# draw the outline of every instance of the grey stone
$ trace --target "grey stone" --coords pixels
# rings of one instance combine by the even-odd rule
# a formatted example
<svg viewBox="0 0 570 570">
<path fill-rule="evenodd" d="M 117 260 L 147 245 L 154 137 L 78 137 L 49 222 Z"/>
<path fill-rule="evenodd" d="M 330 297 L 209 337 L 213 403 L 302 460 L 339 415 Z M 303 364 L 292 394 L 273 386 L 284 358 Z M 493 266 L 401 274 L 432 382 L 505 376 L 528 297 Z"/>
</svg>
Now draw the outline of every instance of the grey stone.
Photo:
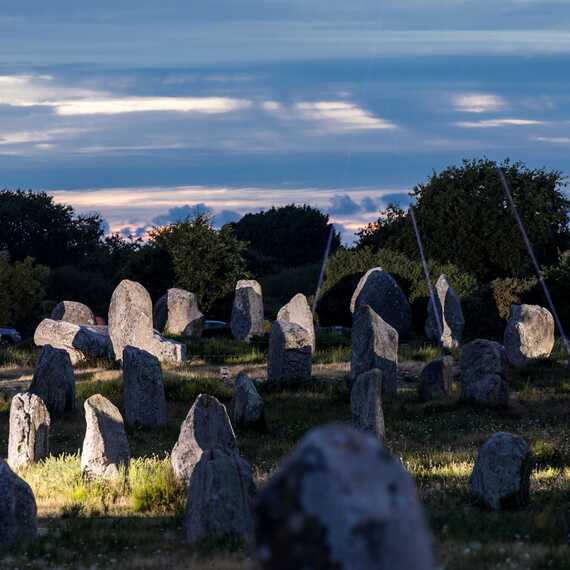
<svg viewBox="0 0 570 570">
<path fill-rule="evenodd" d="M 50 416 L 47 408 L 41 398 L 34 394 L 28 392 L 15 395 L 12 400 L 10 409 L 8 455 L 8 463 L 12 469 L 18 469 L 32 463 L 37 462 L 47 457 L 49 452 L 49 444 Z"/>
<path fill-rule="evenodd" d="M 447 278 L 443 273 L 437 280 L 434 290 L 434 295 L 437 312 L 442 330 L 440 332 L 433 304 L 431 299 L 428 300 L 428 305 L 427 309 L 428 315 L 425 326 L 425 333 L 428 338 L 435 340 L 445 348 L 450 349 L 459 347 L 461 341 L 465 322 L 460 300 L 456 293 L 447 280 Z"/>
<path fill-rule="evenodd" d="M 127 346 L 123 352 L 123 399 L 126 425 L 139 426 L 153 429 L 165 426 L 167 419 L 167 411 L 164 387 L 160 363 L 157 357 L 141 349 Z"/>
<path fill-rule="evenodd" d="M 89 307 L 83 303 L 71 301 L 62 301 L 56 305 L 51 314 L 50 319 L 58 321 L 64 321 L 78 325 L 95 325 L 95 315 Z"/>
<path fill-rule="evenodd" d="M 460 358 L 460 368 L 461 400 L 489 407 L 504 407 L 508 405 L 509 397 L 508 379 L 509 375 L 509 366 L 504 347 L 497 342 L 481 339 L 477 339 L 465 345 L 462 350 Z"/>
<path fill-rule="evenodd" d="M 238 427 L 258 427 L 262 429 L 265 427 L 264 408 L 264 403 L 254 384 L 247 374 L 242 372 L 238 376 L 234 385 L 234 396 L 231 403 L 230 410 L 230 415 L 233 426 Z"/>
<path fill-rule="evenodd" d="M 111 479 L 119 477 L 122 469 L 127 470 L 130 459 L 130 451 L 122 417 L 118 409 L 107 399 L 100 394 L 96 394 L 87 399 L 84 404 L 86 424 L 86 431 L 81 454 L 81 470 L 87 478 L 98 478 Z"/>
<path fill-rule="evenodd" d="M 532 467 L 532 457 L 530 449 L 527 443 L 523 438 L 509 433 L 499 432 L 490 437 L 481 448 L 470 479 L 470 489 L 473 496 L 486 507 L 496 510 L 525 506 L 529 501 L 530 476 Z"/>
<path fill-rule="evenodd" d="M 8 464 L 0 458 L 0 547 L 10 547 L 34 539 L 37 534 L 37 514 L 35 498 L 32 490 L 28 484 L 11 470 Z"/>
<path fill-rule="evenodd" d="M 231 330 L 235 339 L 246 341 L 250 341 L 253 336 L 262 336 L 264 333 L 264 320 L 263 299 L 261 286 L 256 280 L 241 280 L 237 282 L 231 318 Z"/>
<path fill-rule="evenodd" d="M 353 294 L 350 309 L 353 314 L 365 305 L 369 305 L 379 316 L 396 330 L 400 336 L 405 335 L 411 327 L 412 313 L 409 301 L 393 277 L 383 269 L 379 267 L 370 270 L 363 276 Z"/>
<path fill-rule="evenodd" d="M 253 525 L 252 506 L 255 490 L 251 468 L 236 452 L 228 452 L 218 447 L 204 450 L 190 477 L 188 489 L 188 497 L 184 525 L 188 541 L 193 545 L 208 541 L 239 541 L 248 544 L 253 542 Z"/>
<path fill-rule="evenodd" d="M 91 358 L 114 358 L 113 348 L 107 327 L 91 325 L 78 325 L 61 320 L 43 319 L 37 327 L 34 334 L 34 341 L 37 346 L 44 346 L 49 345 L 64 350 L 69 354 L 72 364 Z"/>
<path fill-rule="evenodd" d="M 37 361 L 31 385 L 29 391 L 42 399 L 51 414 L 61 414 L 75 408 L 75 378 L 70 358 L 65 350 L 54 348 L 48 345 L 43 347 Z"/>
<path fill-rule="evenodd" d="M 425 365 L 420 374 L 419 381 L 420 382 L 419 389 L 420 398 L 424 401 L 443 400 L 450 398 L 452 392 L 454 372 L 453 373 L 454 359 L 450 356 L 445 356 L 436 359 Z"/>
<path fill-rule="evenodd" d="M 352 349 L 351 366 L 351 380 L 355 379 L 361 374 L 373 369 L 378 369 L 382 371 L 383 379 L 382 383 L 383 389 L 383 395 L 385 399 L 391 399 L 397 394 L 398 380 L 398 350 L 399 336 L 397 331 L 385 321 L 368 305 L 364 305 L 357 310 L 353 317 L 353 324 L 351 336 Z"/>
<path fill-rule="evenodd" d="M 269 346 L 267 372 L 268 382 L 283 385 L 300 383 L 310 380 L 312 368 L 312 343 L 309 331 L 300 325 L 279 320 L 272 323 Z"/>
<path fill-rule="evenodd" d="M 277 320 L 295 323 L 307 329 L 310 335 L 312 350 L 314 353 L 316 345 L 316 337 L 312 311 L 304 294 L 299 293 L 292 298 L 286 305 L 281 308 L 277 315 Z"/>
<path fill-rule="evenodd" d="M 195 467 L 200 460 L 204 450 L 218 447 L 230 453 L 238 449 L 235 435 L 225 407 L 212 395 L 200 394 L 194 403 L 181 426 L 179 437 L 171 453 L 171 461 L 174 473 L 177 479 L 188 484 Z"/>
<path fill-rule="evenodd" d="M 356 379 L 352 387 L 351 394 L 351 407 L 353 423 L 354 427 L 367 432 L 379 438 L 384 438 L 385 434 L 384 416 L 382 406 L 382 386 L 383 376 L 381 371 L 377 369 L 373 369 L 359 375 Z"/>
<path fill-rule="evenodd" d="M 504 335 L 504 344 L 507 356 L 511 364 L 516 367 L 525 367 L 530 361 L 550 356 L 555 342 L 555 325 L 553 315 L 547 310 L 539 305 L 511 305 L 510 313 Z"/>
<path fill-rule="evenodd" d="M 170 334 L 189 338 L 198 337 L 202 335 L 204 321 L 204 315 L 200 312 L 195 294 L 179 288 L 171 288 L 157 302 L 154 309 L 154 328 L 160 332 L 166 332 Z"/>
<path fill-rule="evenodd" d="M 186 348 L 183 344 L 161 337 L 153 328 L 152 302 L 150 296 L 144 287 L 139 283 L 127 280 L 123 280 L 114 290 L 111 300 L 108 319 L 110 336 L 116 358 L 121 359 L 125 346 L 131 346 L 142 349 L 156 356 L 162 362 L 169 362 L 178 363 L 184 360 L 186 355 Z"/>
<path fill-rule="evenodd" d="M 316 568 L 342 570 L 402 569 L 433 570 L 431 539 L 413 481 L 399 460 L 388 451 L 377 438 L 346 426 L 331 425 L 317 428 L 304 437 L 261 491 L 255 511 L 256 556 L 263 570 L 289 570 L 295 568 Z"/>
</svg>

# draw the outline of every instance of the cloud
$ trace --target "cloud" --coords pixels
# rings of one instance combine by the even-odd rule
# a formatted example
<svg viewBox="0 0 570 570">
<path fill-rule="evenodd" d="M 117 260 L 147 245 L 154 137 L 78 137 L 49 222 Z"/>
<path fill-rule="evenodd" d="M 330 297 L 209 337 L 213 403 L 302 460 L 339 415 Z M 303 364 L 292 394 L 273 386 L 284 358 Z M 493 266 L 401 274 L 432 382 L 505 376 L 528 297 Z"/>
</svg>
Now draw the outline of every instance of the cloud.
<svg viewBox="0 0 570 570">
<path fill-rule="evenodd" d="M 503 98 L 493 94 L 473 93 L 469 93 L 452 96 L 452 102 L 456 110 L 460 112 L 473 113 L 480 113 L 501 111 L 507 107 L 507 103 Z"/>
<path fill-rule="evenodd" d="M 333 131 L 353 131 L 386 130 L 396 129 L 397 125 L 374 115 L 355 104 L 339 101 L 321 101 L 317 102 L 304 102 L 298 103 L 294 106 L 294 110 L 307 119 L 321 123 L 325 129 Z"/>
<path fill-rule="evenodd" d="M 570 145 L 570 137 L 537 137 L 536 140 L 543 142 L 554 144 L 563 145 Z"/>
<path fill-rule="evenodd" d="M 85 129 L 73 128 L 61 128 L 57 129 L 49 129 L 42 131 L 41 130 L 25 131 L 0 132 L 0 145 L 16 145 L 32 143 L 41 143 L 54 140 L 59 138 L 84 132 L 87 130 Z M 42 148 L 46 148 L 47 145 L 41 145 Z"/>
<path fill-rule="evenodd" d="M 214 227 L 219 228 L 228 223 L 235 222 L 239 220 L 242 216 L 239 212 L 227 209 L 223 209 L 217 212 L 213 209 L 202 202 L 197 204 L 179 206 L 169 209 L 166 214 L 155 216 L 152 220 L 153 224 L 160 226 L 172 223 L 194 218 L 200 215 L 208 215 L 212 217 Z"/>
<path fill-rule="evenodd" d="M 453 124 L 458 127 L 471 129 L 476 128 L 492 128 L 514 126 L 530 126 L 545 125 L 544 121 L 524 119 L 489 119 L 489 120 L 457 122 Z"/>
<path fill-rule="evenodd" d="M 344 195 L 334 195 L 331 199 L 331 203 L 329 209 L 328 208 L 329 213 L 336 215 L 349 215 L 354 214 L 361 211 L 361 206 L 355 202 L 351 197 L 346 194 Z"/>
<path fill-rule="evenodd" d="M 376 212 L 378 209 L 379 205 L 379 201 L 374 199 L 370 197 L 365 197 L 360 201 L 361 209 L 365 212 Z"/>
</svg>

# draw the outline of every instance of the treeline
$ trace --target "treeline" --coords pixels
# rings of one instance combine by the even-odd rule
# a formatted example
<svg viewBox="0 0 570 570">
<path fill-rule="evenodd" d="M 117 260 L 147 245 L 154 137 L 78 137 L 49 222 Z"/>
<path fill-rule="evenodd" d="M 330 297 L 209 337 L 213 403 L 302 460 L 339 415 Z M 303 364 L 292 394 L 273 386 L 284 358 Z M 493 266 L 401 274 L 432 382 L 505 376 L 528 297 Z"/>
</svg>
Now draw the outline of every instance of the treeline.
<svg viewBox="0 0 570 570">
<path fill-rule="evenodd" d="M 196 293 L 203 311 L 210 317 L 228 321 L 236 280 L 251 277 L 262 281 L 267 314 L 270 318 L 295 293 L 304 292 L 312 302 L 325 247 L 331 228 L 328 215 L 310 206 L 291 205 L 246 215 L 239 221 L 216 230 L 206 214 L 152 230 L 147 240 L 103 235 L 103 220 L 98 215 L 78 216 L 71 207 L 55 203 L 46 192 L 0 191 L 0 302 L 0 326 L 14 325 L 29 335 L 36 323 L 60 299 L 76 300 L 88 304 L 97 314 L 105 317 L 112 290 L 124 278 L 140 281 L 156 300 L 171 286 L 183 287 Z M 511 303 L 528 302 L 546 305 L 527 250 L 499 180 L 496 163 L 483 158 L 447 168 L 413 189 L 414 209 L 433 281 L 444 272 L 462 299 L 467 320 L 467 336 L 499 337 Z M 334 233 L 332 252 L 318 309 L 319 322 L 323 325 L 350 325 L 349 301 L 356 284 L 367 268 L 382 266 L 394 275 L 414 306 L 415 331 L 421 335 L 426 312 L 428 289 L 419 260 L 418 246 L 408 212 L 392 204 L 379 213 L 378 220 L 359 231 L 354 246 L 342 247 L 339 233 Z M 500 165 L 509 180 L 515 202 L 564 323 L 570 329 L 570 307 L 566 300 L 570 279 L 570 235 L 568 227 L 569 203 L 565 193 L 566 181 L 560 172 L 527 168 L 524 164 L 505 161 Z"/>
</svg>

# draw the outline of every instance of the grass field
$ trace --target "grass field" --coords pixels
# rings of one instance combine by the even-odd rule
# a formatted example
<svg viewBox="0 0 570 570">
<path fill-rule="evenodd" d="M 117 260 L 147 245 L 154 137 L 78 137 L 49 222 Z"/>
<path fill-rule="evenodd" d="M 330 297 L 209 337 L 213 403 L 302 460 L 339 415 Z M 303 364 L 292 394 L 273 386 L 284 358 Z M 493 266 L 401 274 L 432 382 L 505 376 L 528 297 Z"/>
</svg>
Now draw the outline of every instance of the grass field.
<svg viewBox="0 0 570 570">
<path fill-rule="evenodd" d="M 506 412 L 483 411 L 459 404 L 456 399 L 446 403 L 422 404 L 417 397 L 417 374 L 424 362 L 439 354 L 435 347 L 417 344 L 401 346 L 403 379 L 397 401 L 384 405 L 388 447 L 400 457 L 415 478 L 434 536 L 436 557 L 441 568 L 468 570 L 495 568 L 570 569 L 570 375 L 559 351 L 550 359 L 516 374 L 512 381 L 512 407 Z M 194 550 L 185 544 L 181 526 L 185 492 L 173 480 L 168 457 L 188 409 L 199 393 L 211 393 L 227 404 L 232 396 L 232 380 L 239 369 L 251 370 L 253 378 L 262 378 L 265 349 L 211 340 L 194 348 L 196 357 L 212 354 L 216 357 L 195 358 L 190 365 L 164 370 L 169 417 L 168 426 L 157 432 L 135 430 L 128 433 L 133 459 L 128 475 L 114 483 L 87 483 L 81 477 L 78 458 L 84 433 L 83 400 L 95 393 L 102 393 L 121 408 L 121 373 L 107 362 L 77 371 L 77 411 L 52 423 L 50 458 L 20 473 L 33 487 L 38 506 L 40 536 L 35 542 L 0 555 L 0 568 L 144 568 L 247 569 L 255 567 L 247 552 L 210 544 Z M 281 459 L 310 428 L 331 421 L 350 422 L 350 409 L 344 381 L 351 352 L 345 340 L 329 341 L 317 353 L 314 385 L 304 391 L 264 394 L 269 431 L 265 434 L 243 431 L 237 433 L 242 454 L 251 462 L 259 485 L 271 475 Z M 468 492 L 468 481 L 478 447 L 496 431 L 511 431 L 529 439 L 537 462 L 532 475 L 530 505 L 523 510 L 497 513 L 482 510 L 471 502 Z M 34 358 L 29 349 L 0 354 L 0 454 L 7 456 L 9 399 L 15 390 L 26 388 Z M 229 380 L 220 377 L 219 364 L 230 367 Z"/>
</svg>

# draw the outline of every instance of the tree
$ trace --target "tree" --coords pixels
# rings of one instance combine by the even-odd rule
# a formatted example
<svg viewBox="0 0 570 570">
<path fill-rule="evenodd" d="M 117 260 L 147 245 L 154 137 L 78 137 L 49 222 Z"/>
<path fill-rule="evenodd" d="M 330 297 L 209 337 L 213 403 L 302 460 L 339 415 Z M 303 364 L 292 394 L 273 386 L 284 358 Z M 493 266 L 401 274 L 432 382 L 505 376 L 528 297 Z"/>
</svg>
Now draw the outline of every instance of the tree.
<svg viewBox="0 0 570 570">
<path fill-rule="evenodd" d="M 263 212 L 246 214 L 239 222 L 230 224 L 239 240 L 247 242 L 249 247 L 248 258 L 250 265 L 255 274 L 277 272 L 284 267 L 294 267 L 317 262 L 322 260 L 331 229 L 328 215 L 307 205 L 300 206 L 291 204 L 283 207 L 273 208 Z M 335 231 L 331 253 L 340 246 L 340 235 Z"/>
<path fill-rule="evenodd" d="M 434 173 L 426 184 L 417 184 L 411 195 L 417 200 L 414 208 L 427 256 L 441 263 L 451 263 L 475 276 L 482 282 L 501 277 L 522 277 L 532 274 L 530 259 L 511 209 L 507 201 L 497 173 L 497 163 L 487 159 L 464 161 L 461 166 L 452 166 L 439 173 Z M 521 163 L 507 160 L 500 164 L 510 184 L 514 201 L 541 264 L 548 265 L 556 264 L 559 256 L 570 244 L 568 208 L 570 203 L 564 194 L 565 180 L 560 172 L 541 169 L 529 169 Z M 413 230 L 407 213 L 392 206 L 381 215 L 380 219 L 360 232 L 357 247 L 389 248 L 398 250 L 411 257 L 417 257 L 417 247 Z"/>
<path fill-rule="evenodd" d="M 212 220 L 208 215 L 201 214 L 193 218 L 156 229 L 151 232 L 151 240 L 160 248 L 168 253 L 174 274 L 175 286 L 194 292 L 197 296 L 200 308 L 206 312 L 213 304 L 233 291 L 238 280 L 247 276 L 243 253 L 246 245 L 237 240 L 230 226 L 225 226 L 220 230 L 213 229 Z"/>
<path fill-rule="evenodd" d="M 0 326 L 12 326 L 23 327 L 27 330 L 38 313 L 41 301 L 44 299 L 45 289 L 49 271 L 47 267 L 35 264 L 33 259 L 28 257 L 22 261 L 11 263 L 8 253 L 0 253 Z"/>
</svg>

